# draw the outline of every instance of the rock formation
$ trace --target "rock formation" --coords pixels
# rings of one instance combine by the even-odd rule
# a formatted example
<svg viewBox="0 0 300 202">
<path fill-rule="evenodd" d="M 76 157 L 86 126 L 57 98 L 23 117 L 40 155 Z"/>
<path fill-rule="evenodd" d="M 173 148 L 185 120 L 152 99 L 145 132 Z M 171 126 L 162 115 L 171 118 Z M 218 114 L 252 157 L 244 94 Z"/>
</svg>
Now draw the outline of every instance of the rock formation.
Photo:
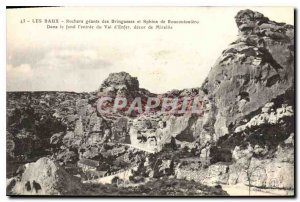
<svg viewBox="0 0 300 202">
<path fill-rule="evenodd" d="M 271 21 L 260 13 L 249 10 L 242 10 L 235 17 L 239 32 L 238 39 L 234 42 L 225 50 L 212 68 L 201 89 L 206 93 L 216 109 L 214 116 L 216 118 L 213 129 L 218 137 L 227 134 L 249 115 L 263 107 L 268 102 L 283 94 L 288 90 L 293 90 L 294 82 L 294 30 L 293 26 Z"/>
<path fill-rule="evenodd" d="M 44 157 L 40 159 L 34 163 L 25 164 L 23 172 L 17 177 L 10 181 L 14 181 L 14 185 L 10 187 L 10 191 L 9 189 L 10 194 L 23 195 L 76 195 L 80 194 L 82 187 L 79 180 L 69 174 L 61 167 L 56 163 L 49 159 Z M 12 182 L 9 183 L 12 184 Z"/>
</svg>

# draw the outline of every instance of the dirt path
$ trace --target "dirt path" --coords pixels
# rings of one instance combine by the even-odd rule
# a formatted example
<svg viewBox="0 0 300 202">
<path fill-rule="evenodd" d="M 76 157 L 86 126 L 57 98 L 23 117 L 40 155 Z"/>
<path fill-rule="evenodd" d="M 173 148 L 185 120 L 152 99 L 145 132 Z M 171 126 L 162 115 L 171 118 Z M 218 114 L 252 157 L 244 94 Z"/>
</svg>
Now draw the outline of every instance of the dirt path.
<svg viewBox="0 0 300 202">
<path fill-rule="evenodd" d="M 135 145 L 129 144 L 119 143 L 119 144 L 130 147 L 136 149 L 144 151 L 150 153 L 155 153 L 155 151 L 148 149 L 144 147 L 140 147 Z"/>
<path fill-rule="evenodd" d="M 293 190 L 289 190 L 271 189 L 265 189 L 251 188 L 250 196 L 282 196 L 293 195 L 294 193 L 294 191 Z M 235 185 L 222 185 L 222 189 L 226 191 L 227 191 L 228 194 L 232 196 L 249 196 L 249 193 L 248 186 L 247 186 L 243 184 L 239 184 Z"/>
</svg>

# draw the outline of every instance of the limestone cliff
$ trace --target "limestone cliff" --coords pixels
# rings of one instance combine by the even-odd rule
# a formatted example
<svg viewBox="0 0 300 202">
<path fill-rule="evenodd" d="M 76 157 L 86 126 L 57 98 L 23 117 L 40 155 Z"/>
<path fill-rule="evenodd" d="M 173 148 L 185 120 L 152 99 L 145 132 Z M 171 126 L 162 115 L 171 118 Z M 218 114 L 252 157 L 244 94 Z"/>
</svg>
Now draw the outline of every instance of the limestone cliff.
<svg viewBox="0 0 300 202">
<path fill-rule="evenodd" d="M 249 10 L 242 10 L 235 17 L 239 32 L 238 39 L 234 42 L 226 49 L 215 63 L 201 89 L 205 92 L 216 109 L 214 116 L 216 119 L 214 123 L 214 131 L 218 137 L 227 134 L 236 127 L 249 115 L 263 107 L 266 103 L 284 93 L 288 90 L 293 90 L 294 84 L 294 27 L 283 23 L 278 23 L 271 21 L 260 13 Z"/>
</svg>

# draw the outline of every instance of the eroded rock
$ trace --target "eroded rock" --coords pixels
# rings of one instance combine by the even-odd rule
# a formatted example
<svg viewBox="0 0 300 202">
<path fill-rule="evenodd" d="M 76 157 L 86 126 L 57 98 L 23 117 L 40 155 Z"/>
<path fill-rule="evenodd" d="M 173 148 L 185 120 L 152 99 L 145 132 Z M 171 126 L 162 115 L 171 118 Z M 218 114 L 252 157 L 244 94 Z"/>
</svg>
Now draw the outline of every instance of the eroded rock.
<svg viewBox="0 0 300 202">
<path fill-rule="evenodd" d="M 34 163 L 30 163 L 25 165 L 25 170 L 20 179 L 16 182 L 14 187 L 10 190 L 13 194 L 30 195 L 76 195 L 80 194 L 81 188 L 80 181 L 79 181 L 69 174 L 61 167 L 59 165 L 48 158 L 45 157 L 40 159 Z"/>
</svg>

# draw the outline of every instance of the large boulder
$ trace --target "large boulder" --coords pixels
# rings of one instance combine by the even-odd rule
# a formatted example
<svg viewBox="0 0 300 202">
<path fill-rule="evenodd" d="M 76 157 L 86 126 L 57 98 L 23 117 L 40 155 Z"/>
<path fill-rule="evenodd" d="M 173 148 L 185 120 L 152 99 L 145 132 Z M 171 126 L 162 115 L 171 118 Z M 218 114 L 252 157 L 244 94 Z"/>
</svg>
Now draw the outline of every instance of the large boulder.
<svg viewBox="0 0 300 202">
<path fill-rule="evenodd" d="M 61 167 L 56 163 L 48 158 L 44 157 L 33 163 L 26 164 L 23 172 L 21 175 L 20 179 L 15 182 L 14 187 L 12 181 L 8 184 L 11 186 L 8 194 L 17 195 L 77 195 L 81 193 L 82 188 L 79 180 L 69 174 Z"/>
<path fill-rule="evenodd" d="M 109 74 L 108 78 L 104 80 L 99 90 L 100 95 L 107 96 L 112 96 L 129 97 L 134 97 L 140 89 L 139 88 L 139 82 L 136 77 L 133 77 L 129 74 L 125 72 L 121 72 L 117 73 L 113 73 Z"/>
<path fill-rule="evenodd" d="M 125 87 L 125 86 L 130 90 L 138 90 L 139 88 L 139 83 L 136 77 L 133 77 L 129 74 L 125 72 L 121 72 L 117 73 L 111 73 L 107 79 L 105 79 L 101 86 L 102 87 L 109 87 L 113 86 L 118 88 L 119 87 Z"/>
</svg>

